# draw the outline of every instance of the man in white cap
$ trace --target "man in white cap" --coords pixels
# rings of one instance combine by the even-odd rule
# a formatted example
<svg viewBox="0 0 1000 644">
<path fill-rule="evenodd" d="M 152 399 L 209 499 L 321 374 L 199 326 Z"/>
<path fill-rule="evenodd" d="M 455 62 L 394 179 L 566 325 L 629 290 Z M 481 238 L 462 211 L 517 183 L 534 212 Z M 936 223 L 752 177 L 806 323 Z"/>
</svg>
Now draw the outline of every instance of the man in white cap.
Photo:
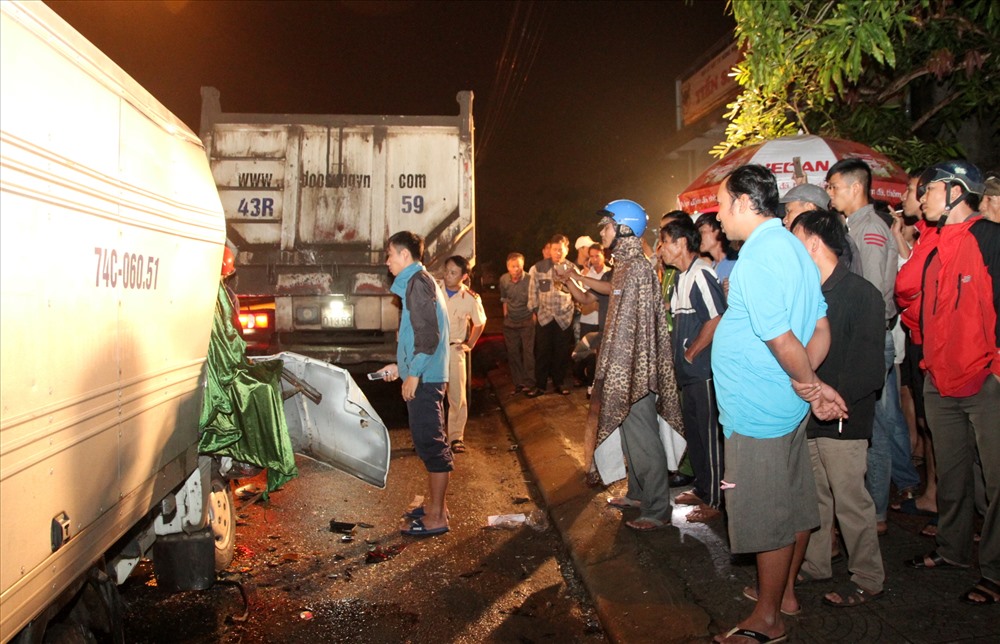
<svg viewBox="0 0 1000 644">
<path fill-rule="evenodd" d="M 577 238 L 574 244 L 574 247 L 578 254 L 575 263 L 585 274 L 589 267 L 589 249 L 596 243 L 589 235 L 584 235 Z"/>
</svg>

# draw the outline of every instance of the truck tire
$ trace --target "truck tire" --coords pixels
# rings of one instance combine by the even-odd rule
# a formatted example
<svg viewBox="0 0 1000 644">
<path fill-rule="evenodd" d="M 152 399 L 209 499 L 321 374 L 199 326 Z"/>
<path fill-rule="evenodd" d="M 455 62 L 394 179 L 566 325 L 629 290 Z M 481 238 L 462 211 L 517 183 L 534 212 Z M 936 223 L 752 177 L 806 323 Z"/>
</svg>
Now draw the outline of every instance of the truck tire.
<svg viewBox="0 0 1000 644">
<path fill-rule="evenodd" d="M 93 567 L 75 582 L 12 640 L 12 644 L 96 644 L 100 642 L 110 642 L 116 644 L 124 644 L 124 607 L 117 587 L 104 572 L 103 563 L 98 567 Z"/>
<path fill-rule="evenodd" d="M 219 572 L 227 568 L 234 558 L 235 542 L 235 526 L 236 522 L 233 492 L 230 483 L 219 473 L 217 465 L 212 467 L 211 486 L 209 497 L 209 519 L 215 542 L 215 570 Z"/>
<path fill-rule="evenodd" d="M 97 644 L 98 640 L 93 632 L 83 625 L 72 623 L 59 623 L 51 626 L 47 629 L 43 640 L 43 644 Z"/>
</svg>

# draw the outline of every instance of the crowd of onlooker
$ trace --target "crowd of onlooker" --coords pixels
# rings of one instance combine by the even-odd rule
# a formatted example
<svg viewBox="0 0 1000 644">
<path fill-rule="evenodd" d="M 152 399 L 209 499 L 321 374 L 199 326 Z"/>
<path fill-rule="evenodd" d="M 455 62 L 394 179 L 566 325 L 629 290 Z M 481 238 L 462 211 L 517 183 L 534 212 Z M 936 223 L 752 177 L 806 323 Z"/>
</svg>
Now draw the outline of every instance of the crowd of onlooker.
<svg viewBox="0 0 1000 644">
<path fill-rule="evenodd" d="M 759 583 L 743 593 L 756 602 L 753 614 L 717 641 L 779 641 L 785 634 L 782 617 L 800 612 L 795 585 L 820 580 L 832 584 L 823 602 L 836 607 L 858 606 L 882 596 L 885 576 L 879 542 L 891 510 L 928 517 L 922 534 L 935 539 L 937 547 L 906 562 L 923 570 L 971 567 L 976 546 L 981 577 L 960 599 L 974 605 L 1000 603 L 1000 363 L 998 309 L 1000 293 L 1000 177 L 964 161 L 944 161 L 912 175 L 899 205 L 871 199 L 872 170 L 860 159 L 845 159 L 830 167 L 822 187 L 802 181 L 781 196 L 773 173 L 761 166 L 738 167 L 717 189 L 718 212 L 671 212 L 661 217 L 651 246 L 644 237 L 649 221 L 642 207 L 625 199 L 609 203 L 595 221 L 600 243 L 583 234 L 575 241 L 572 261 L 568 237 L 556 233 L 527 270 L 524 254 L 510 253 L 500 284 L 506 345 L 515 392 L 535 399 L 549 391 L 568 396 L 571 385 L 586 387 L 590 405 L 585 446 L 588 484 L 603 485 L 627 477 L 628 492 L 607 502 L 640 513 L 625 524 L 638 531 L 660 529 L 671 521 L 670 481 L 689 471 L 693 485 L 673 498 L 673 504 L 693 506 L 686 520 L 710 523 L 727 514 L 732 553 L 756 553 Z M 830 562 L 845 554 L 851 579 L 835 583 Z M 686 454 L 677 453 L 677 434 L 686 439 Z"/>
</svg>

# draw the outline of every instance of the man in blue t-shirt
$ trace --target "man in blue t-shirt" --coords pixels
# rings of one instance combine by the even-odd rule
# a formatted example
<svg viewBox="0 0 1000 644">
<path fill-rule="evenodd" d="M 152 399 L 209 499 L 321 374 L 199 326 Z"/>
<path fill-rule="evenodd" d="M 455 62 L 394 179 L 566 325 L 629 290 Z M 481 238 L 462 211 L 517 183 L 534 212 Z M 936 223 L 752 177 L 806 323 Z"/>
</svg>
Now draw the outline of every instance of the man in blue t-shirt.
<svg viewBox="0 0 1000 644">
<path fill-rule="evenodd" d="M 724 480 L 731 546 L 734 553 L 757 553 L 758 585 L 746 591 L 757 603 L 751 615 L 727 633 L 716 638 L 720 642 L 753 639 L 766 642 L 786 635 L 781 613 L 795 613 L 799 608 L 790 571 L 799 568 L 812 529 L 819 525 L 817 500 L 803 422 L 809 407 L 819 419 L 845 418 L 847 406 L 836 391 L 818 378 L 814 369 L 824 360 L 831 340 L 819 273 L 802 244 L 789 233 L 775 215 L 779 201 L 775 176 L 762 165 L 746 165 L 735 170 L 720 185 L 717 197 L 720 207 L 718 218 L 729 240 L 746 240 L 730 278 L 728 305 L 714 336 L 711 357 L 720 415 L 726 438 Z"/>
</svg>

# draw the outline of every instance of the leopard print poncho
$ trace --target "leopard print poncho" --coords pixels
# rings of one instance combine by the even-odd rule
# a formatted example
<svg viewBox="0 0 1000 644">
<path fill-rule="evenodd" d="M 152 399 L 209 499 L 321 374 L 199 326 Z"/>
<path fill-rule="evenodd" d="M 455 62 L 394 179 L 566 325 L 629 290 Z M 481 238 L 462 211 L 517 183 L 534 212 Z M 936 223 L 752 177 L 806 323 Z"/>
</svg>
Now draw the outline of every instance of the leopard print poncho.
<svg viewBox="0 0 1000 644">
<path fill-rule="evenodd" d="M 650 392 L 658 394 L 657 411 L 677 432 L 683 434 L 683 421 L 678 399 L 667 316 L 656 274 L 642 251 L 641 240 L 636 237 L 619 238 L 613 254 L 615 262 L 612 280 L 612 291 L 595 375 L 594 394 L 600 401 L 597 441 L 598 446 L 622 424 L 632 405 Z"/>
</svg>

